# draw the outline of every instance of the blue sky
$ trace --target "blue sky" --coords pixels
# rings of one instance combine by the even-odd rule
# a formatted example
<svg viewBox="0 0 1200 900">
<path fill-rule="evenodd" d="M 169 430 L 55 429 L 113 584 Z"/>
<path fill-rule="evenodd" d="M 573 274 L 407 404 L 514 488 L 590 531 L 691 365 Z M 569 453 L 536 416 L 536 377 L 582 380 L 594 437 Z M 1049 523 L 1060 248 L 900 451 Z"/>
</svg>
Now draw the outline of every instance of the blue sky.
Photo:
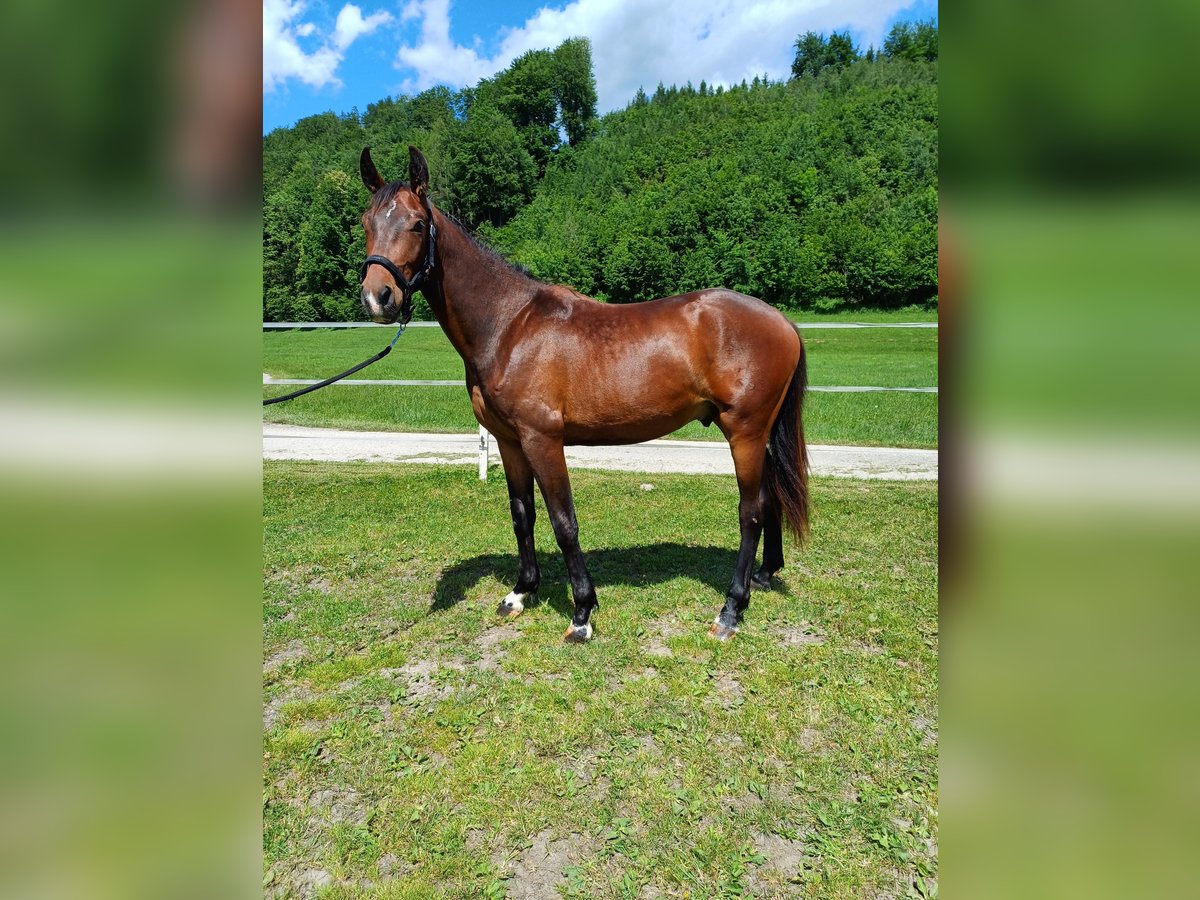
<svg viewBox="0 0 1200 900">
<path fill-rule="evenodd" d="M 570 36 L 590 37 L 601 112 L 623 107 L 641 85 L 651 92 L 658 82 L 728 84 L 763 74 L 782 79 L 789 74 L 795 37 L 809 30 L 820 32 L 848 29 L 862 47 L 879 44 L 894 21 L 937 18 L 936 0 L 575 0 L 559 2 L 463 0 L 264 0 L 264 131 L 290 124 L 305 116 L 330 110 L 345 112 L 391 95 L 415 93 L 438 83 L 463 88 L 506 67 L 513 58 L 530 49 L 551 48 Z"/>
</svg>

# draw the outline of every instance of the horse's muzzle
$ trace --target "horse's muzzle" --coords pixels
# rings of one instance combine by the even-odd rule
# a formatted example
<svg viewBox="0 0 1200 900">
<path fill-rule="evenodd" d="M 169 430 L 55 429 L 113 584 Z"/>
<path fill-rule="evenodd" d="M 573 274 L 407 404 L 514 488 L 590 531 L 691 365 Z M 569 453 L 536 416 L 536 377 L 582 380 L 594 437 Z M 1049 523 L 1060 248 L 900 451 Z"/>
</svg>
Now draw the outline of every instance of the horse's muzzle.
<svg viewBox="0 0 1200 900">
<path fill-rule="evenodd" d="M 378 324 L 393 324 L 398 321 L 402 324 L 406 324 L 410 321 L 413 310 L 413 301 L 411 293 L 404 292 L 402 301 L 397 305 L 394 301 L 397 294 L 389 287 L 385 286 L 377 296 L 363 289 L 360 300 L 363 309 L 370 319 Z"/>
</svg>

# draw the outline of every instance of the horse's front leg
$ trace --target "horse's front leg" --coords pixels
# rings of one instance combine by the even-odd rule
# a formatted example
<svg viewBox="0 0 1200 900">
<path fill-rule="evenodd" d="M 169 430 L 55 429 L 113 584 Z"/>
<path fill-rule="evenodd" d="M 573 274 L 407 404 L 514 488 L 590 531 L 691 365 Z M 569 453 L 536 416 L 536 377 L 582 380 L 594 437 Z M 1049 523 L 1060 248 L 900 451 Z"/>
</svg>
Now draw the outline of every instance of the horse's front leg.
<svg viewBox="0 0 1200 900">
<path fill-rule="evenodd" d="M 597 603 L 594 586 L 579 545 L 578 527 L 564 453 L 562 439 L 538 434 L 521 434 L 521 445 L 542 493 L 557 541 L 564 556 L 572 587 L 574 610 L 571 626 L 564 633 L 564 641 L 583 643 L 590 639 L 594 633 L 590 620 Z"/>
<path fill-rule="evenodd" d="M 501 601 L 497 610 L 498 615 L 512 617 L 519 615 L 525 609 L 525 602 L 536 594 L 540 581 L 540 574 L 536 556 L 534 533 L 535 516 L 534 479 L 529 463 L 519 445 L 497 440 L 506 478 L 510 503 L 510 510 L 519 553 L 519 570 L 516 584 L 512 591 Z"/>
</svg>

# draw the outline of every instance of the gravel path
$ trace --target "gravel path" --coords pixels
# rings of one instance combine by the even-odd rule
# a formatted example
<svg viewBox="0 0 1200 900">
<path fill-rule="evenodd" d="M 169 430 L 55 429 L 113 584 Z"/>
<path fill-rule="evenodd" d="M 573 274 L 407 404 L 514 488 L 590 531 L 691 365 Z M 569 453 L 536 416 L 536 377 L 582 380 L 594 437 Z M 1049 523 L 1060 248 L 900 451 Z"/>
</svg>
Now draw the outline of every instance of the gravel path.
<svg viewBox="0 0 1200 900">
<path fill-rule="evenodd" d="M 479 436 L 475 434 L 437 434 L 347 431 L 267 423 L 263 425 L 263 458 L 332 461 L 375 461 L 478 465 Z M 657 440 L 634 445 L 606 447 L 567 447 L 567 463 L 573 467 L 651 473 L 675 472 L 684 473 L 733 474 L 732 460 L 725 442 Z M 809 449 L 812 472 L 817 475 L 888 480 L 936 480 L 938 476 L 938 450 L 812 445 Z M 494 440 L 490 441 L 490 459 L 494 466 L 500 463 Z"/>
</svg>

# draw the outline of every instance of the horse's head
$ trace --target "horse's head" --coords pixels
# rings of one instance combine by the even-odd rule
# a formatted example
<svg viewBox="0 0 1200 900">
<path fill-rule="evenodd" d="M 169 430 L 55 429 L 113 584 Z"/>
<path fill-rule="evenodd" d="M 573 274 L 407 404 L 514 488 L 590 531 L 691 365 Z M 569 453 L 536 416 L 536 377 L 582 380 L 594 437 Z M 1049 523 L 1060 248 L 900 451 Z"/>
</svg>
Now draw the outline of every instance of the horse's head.
<svg viewBox="0 0 1200 900">
<path fill-rule="evenodd" d="M 407 322 L 412 312 L 412 293 L 423 285 L 436 266 L 436 230 L 428 197 L 428 167 L 420 151 L 410 145 L 409 182 L 384 183 L 373 162 L 368 147 L 363 150 L 360 159 L 360 173 L 364 184 L 373 196 L 369 206 L 361 218 L 366 235 L 367 258 L 362 267 L 361 302 L 366 313 L 374 322 L 388 324 L 400 320 Z"/>
</svg>

